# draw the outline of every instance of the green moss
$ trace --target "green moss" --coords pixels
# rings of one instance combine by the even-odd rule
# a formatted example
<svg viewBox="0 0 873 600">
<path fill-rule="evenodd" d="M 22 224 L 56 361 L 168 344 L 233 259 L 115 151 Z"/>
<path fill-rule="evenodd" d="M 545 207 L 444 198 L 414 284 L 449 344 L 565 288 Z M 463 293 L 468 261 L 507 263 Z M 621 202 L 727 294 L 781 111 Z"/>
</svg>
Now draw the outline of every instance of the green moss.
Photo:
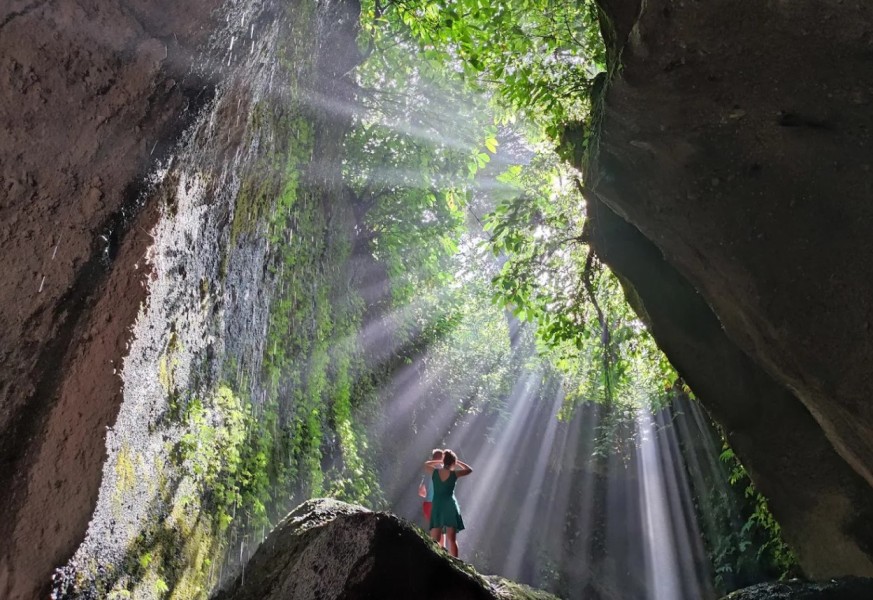
<svg viewBox="0 0 873 600">
<path fill-rule="evenodd" d="M 130 449 L 129 445 L 125 443 L 117 455 L 115 469 L 117 480 L 117 489 L 121 491 L 127 491 L 134 487 L 136 480 L 136 474 L 133 454 Z"/>
<path fill-rule="evenodd" d="M 493 587 L 500 597 L 506 600 L 558 600 L 557 597 L 546 592 L 499 577 L 485 577 Z"/>
<path fill-rule="evenodd" d="M 158 379 L 165 393 L 171 395 L 176 387 L 175 378 L 175 372 L 178 367 L 180 361 L 178 355 L 182 348 L 181 343 L 178 336 L 175 332 L 171 332 L 165 351 L 158 359 Z"/>
<path fill-rule="evenodd" d="M 256 160 L 244 177 L 236 199 L 230 235 L 232 244 L 236 242 L 242 234 L 253 232 L 265 222 L 272 242 L 282 233 L 276 225 L 279 218 L 288 214 L 296 200 L 299 184 L 299 176 L 301 169 L 311 158 L 313 136 L 311 124 L 304 114 L 302 108 L 290 108 L 275 106 L 268 110 L 263 104 L 257 106 L 250 119 L 257 119 L 259 127 L 270 133 L 270 137 L 279 139 L 272 149 Z M 270 126 L 265 126 L 264 121 L 268 121 Z"/>
<path fill-rule="evenodd" d="M 179 445 L 178 453 L 184 469 L 188 472 L 200 495 L 210 499 L 213 518 L 220 530 L 226 528 L 231 519 L 230 513 L 241 501 L 240 489 L 242 481 L 241 465 L 250 417 L 248 410 L 228 386 L 222 385 L 205 404 L 196 399 L 189 403 L 187 411 L 187 432 L 183 435 Z"/>
<path fill-rule="evenodd" d="M 231 512 L 241 502 L 239 470 L 242 463 L 240 452 L 244 445 L 244 430 L 247 420 L 243 405 L 227 386 L 222 386 L 205 402 L 189 402 L 187 414 L 189 432 L 177 454 L 188 474 L 174 486 L 160 485 L 160 496 L 168 507 L 165 516 L 139 535 L 130 546 L 120 571 L 123 575 L 112 587 L 117 594 L 125 592 L 178 600 L 206 598 L 217 576 L 214 565 L 224 559 L 227 538 L 223 533 L 227 526 Z"/>
<path fill-rule="evenodd" d="M 231 246 L 243 235 L 257 230 L 266 223 L 270 237 L 281 233 L 275 228 L 277 217 L 286 215 L 295 202 L 299 186 L 301 166 L 310 162 L 313 143 L 312 125 L 307 115 L 306 100 L 298 87 L 298 82 L 310 78 L 314 52 L 315 36 L 296 36 L 280 50 L 279 64 L 285 70 L 289 97 L 287 102 L 258 102 L 250 109 L 247 131 L 250 147 L 255 145 L 265 149 L 249 166 L 247 172 L 242 174 L 242 183 L 236 199 L 230 233 Z M 291 29 L 313 30 L 315 15 L 315 2 L 308 0 L 296 3 L 288 16 L 292 20 Z"/>
<path fill-rule="evenodd" d="M 173 507 L 172 515 L 164 524 L 145 535 L 141 535 L 131 547 L 126 571 L 131 575 L 129 589 L 116 589 L 116 593 L 126 593 L 136 596 L 144 595 L 177 600 L 193 600 L 207 597 L 215 576 L 211 566 L 213 557 L 222 556 L 224 548 L 208 523 L 198 518 L 199 510 L 180 503 Z M 137 560 L 137 551 L 141 552 Z"/>
<path fill-rule="evenodd" d="M 136 451 L 132 450 L 128 444 L 124 443 L 116 456 L 116 460 L 114 469 L 116 478 L 115 489 L 113 493 L 113 500 L 112 505 L 113 509 L 118 515 L 122 512 L 124 499 L 129 492 L 134 489 L 137 483 L 137 466 L 142 466 L 142 458 Z"/>
</svg>

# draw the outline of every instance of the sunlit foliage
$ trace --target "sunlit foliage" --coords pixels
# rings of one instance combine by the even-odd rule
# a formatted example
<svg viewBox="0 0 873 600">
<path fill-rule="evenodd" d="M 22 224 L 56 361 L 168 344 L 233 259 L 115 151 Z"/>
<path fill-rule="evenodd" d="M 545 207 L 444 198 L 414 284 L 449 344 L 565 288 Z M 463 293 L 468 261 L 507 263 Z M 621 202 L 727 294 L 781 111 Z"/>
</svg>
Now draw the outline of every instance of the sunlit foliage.
<svg viewBox="0 0 873 600">
<path fill-rule="evenodd" d="M 512 0 L 497 3 L 469 0 L 447 2 L 443 0 L 368 0 L 363 3 L 364 27 L 369 36 L 368 49 L 376 51 L 400 37 L 415 41 L 423 60 L 437 70 L 447 71 L 470 86 L 495 91 L 503 118 L 514 118 L 518 113 L 530 121 L 542 123 L 553 135 L 565 121 L 586 116 L 588 108 L 588 94 L 592 77 L 605 66 L 605 52 L 597 23 L 595 3 L 591 1 L 573 2 L 562 0 Z"/>
<path fill-rule="evenodd" d="M 541 350 L 552 358 L 571 384 L 567 386 L 569 407 L 576 401 L 598 401 L 656 408 L 676 382 L 676 374 L 657 347 L 646 328 L 625 300 L 623 290 L 616 276 L 603 266 L 589 246 L 589 232 L 585 202 L 578 189 L 578 174 L 559 162 L 554 153 L 544 149 L 537 153 L 529 165 L 512 167 L 499 179 L 516 189 L 516 195 L 500 202 L 488 218 L 486 228 L 490 233 L 489 244 L 495 254 L 503 256 L 505 260 L 500 272 L 494 279 L 496 299 L 509 305 L 519 318 L 536 323 Z"/>
<path fill-rule="evenodd" d="M 371 213 L 383 227 L 377 246 L 383 244 L 400 300 L 419 299 L 418 323 L 441 323 L 428 338 L 433 350 L 432 371 L 466 410 L 477 410 L 464 379 L 452 373 L 449 364 L 472 364 L 478 373 L 494 373 L 494 381 L 502 379 L 501 345 L 481 343 L 501 334 L 490 332 L 476 294 L 468 292 L 466 304 L 457 302 L 465 293 L 459 285 L 451 295 L 444 291 L 462 278 L 463 270 L 451 258 L 464 223 L 460 211 L 485 207 L 483 244 L 494 254 L 488 270 L 493 277 L 492 300 L 507 311 L 507 319 L 519 319 L 533 326 L 540 357 L 560 374 L 566 394 L 562 417 L 569 420 L 580 403 L 595 401 L 605 405 L 593 451 L 602 457 L 618 454 L 629 457 L 637 433 L 636 412 L 642 405 L 656 412 L 676 393 L 689 393 L 625 298 L 622 282 L 599 261 L 589 245 L 590 232 L 579 174 L 561 162 L 547 145 L 536 146 L 531 161 L 520 161 L 503 172 L 484 200 L 469 183 L 497 152 L 500 138 L 488 125 L 513 123 L 514 128 L 541 142 L 540 132 L 556 141 L 567 121 L 589 121 L 594 78 L 606 65 L 593 2 L 568 3 L 536 0 L 433 2 L 426 0 L 392 1 L 364 1 L 362 45 L 376 69 L 365 73 L 364 98 L 379 100 L 388 111 L 403 109 L 383 134 L 374 126 L 358 130 L 374 136 L 361 145 L 392 164 L 391 189 L 374 189 L 371 195 L 391 198 Z M 769 511 L 763 506 L 749 521 L 764 524 L 774 549 L 782 548 L 778 530 L 766 527 Z M 469 335 L 471 318 L 479 324 L 481 337 Z M 723 556 L 718 568 L 740 568 Z M 363 180 L 375 171 L 364 168 L 357 179 Z M 413 241 L 420 243 L 424 253 L 416 256 Z M 394 143 L 401 152 L 385 152 Z M 429 265 L 419 273 L 412 268 Z M 374 188 L 368 181 L 360 189 Z"/>
<path fill-rule="evenodd" d="M 730 471 L 729 482 L 734 488 L 741 490 L 746 500 L 747 510 L 746 520 L 738 531 L 730 531 L 724 538 L 717 540 L 716 554 L 715 559 L 717 576 L 722 579 L 741 578 L 750 566 L 762 567 L 783 578 L 799 574 L 799 570 L 797 557 L 781 537 L 781 527 L 770 512 L 767 500 L 753 485 L 746 471 L 730 447 L 726 443 L 720 457 Z"/>
<path fill-rule="evenodd" d="M 594 4 L 523 0 L 494 4 L 473 0 L 452 3 L 376 0 L 363 6 L 364 44 L 370 56 L 362 73 L 366 98 L 380 100 L 383 114 L 395 116 L 389 134 L 380 145 L 368 139 L 365 148 L 401 142 L 399 152 L 371 152 L 372 156 L 388 157 L 395 173 L 423 177 L 419 190 L 433 207 L 458 207 L 457 199 L 469 197 L 469 189 L 459 177 L 463 172 L 459 159 L 467 159 L 471 177 L 490 159 L 476 148 L 477 132 L 488 152 L 497 152 L 497 138 L 481 115 L 490 115 L 493 122 L 509 121 L 542 126 L 553 138 L 567 120 L 587 118 L 591 80 L 605 65 L 605 52 L 599 33 Z M 538 339 L 567 377 L 573 380 L 568 399 L 647 402 L 672 385 L 675 375 L 625 301 L 619 284 L 588 249 L 584 202 L 577 189 L 579 175 L 562 164 L 552 150 L 539 149 L 530 164 L 515 164 L 497 179 L 505 191 L 491 197 L 493 209 L 486 222 L 491 248 L 505 263 L 495 281 L 497 302 L 508 305 L 517 317 L 537 324 Z M 388 209 L 402 216 L 422 204 L 408 193 Z M 432 207 L 426 219 L 418 219 L 417 235 L 431 231 L 442 215 Z M 400 263 L 391 270 L 396 279 L 411 271 Z M 450 157 L 449 149 L 467 149 Z M 425 155 L 415 141 L 424 142 Z"/>
</svg>

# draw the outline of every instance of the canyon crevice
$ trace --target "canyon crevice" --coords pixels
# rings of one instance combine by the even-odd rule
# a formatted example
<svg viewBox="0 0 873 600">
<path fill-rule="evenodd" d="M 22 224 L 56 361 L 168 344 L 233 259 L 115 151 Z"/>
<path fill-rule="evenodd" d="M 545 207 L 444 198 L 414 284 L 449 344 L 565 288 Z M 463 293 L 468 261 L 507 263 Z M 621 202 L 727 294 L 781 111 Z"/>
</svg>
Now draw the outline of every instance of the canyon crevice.
<svg viewBox="0 0 873 600">
<path fill-rule="evenodd" d="M 341 443 L 362 445 L 350 421 L 352 388 L 363 398 L 392 394 L 424 371 L 408 357 L 425 353 L 392 307 L 389 267 L 375 258 L 366 203 L 343 182 L 344 146 L 355 112 L 360 4 L 355 0 L 140 2 L 82 0 L 14 1 L 0 10 L 0 249 L 5 273 L 0 302 L 0 596 L 14 600 L 46 597 L 52 585 L 59 598 L 90 598 L 171 585 L 194 596 L 235 580 L 233 572 L 252 556 L 269 523 L 277 523 L 300 488 L 323 492 L 320 477 L 338 465 L 365 481 L 364 453 L 343 462 Z M 566 146 L 584 172 L 593 249 L 621 279 L 628 297 L 680 374 L 716 421 L 769 505 L 809 577 L 873 576 L 873 343 L 873 256 L 865 250 L 873 224 L 873 8 L 862 2 L 699 2 L 600 0 L 610 71 L 595 87 L 593 123 L 568 129 Z M 249 521 L 235 520 L 242 484 L 224 499 L 197 469 L 219 469 L 243 447 L 266 482 L 246 498 Z M 417 555 L 431 558 L 431 547 L 396 518 L 327 504 L 329 514 L 405 540 Z M 470 598 L 509 597 L 509 591 L 467 572 L 451 571 Z M 367 580 L 371 558 L 359 549 L 351 591 L 377 593 L 380 578 Z M 410 432 L 400 419 L 384 433 L 386 447 Z M 557 506 L 589 516 L 590 506 L 576 499 Z M 591 486 L 605 505 L 609 477 Z M 194 433 L 215 443 L 191 451 Z M 606 572 L 605 552 L 585 560 Z M 594 452 L 590 441 L 578 444 L 580 455 Z M 386 543 L 385 556 L 408 558 Z"/>
</svg>

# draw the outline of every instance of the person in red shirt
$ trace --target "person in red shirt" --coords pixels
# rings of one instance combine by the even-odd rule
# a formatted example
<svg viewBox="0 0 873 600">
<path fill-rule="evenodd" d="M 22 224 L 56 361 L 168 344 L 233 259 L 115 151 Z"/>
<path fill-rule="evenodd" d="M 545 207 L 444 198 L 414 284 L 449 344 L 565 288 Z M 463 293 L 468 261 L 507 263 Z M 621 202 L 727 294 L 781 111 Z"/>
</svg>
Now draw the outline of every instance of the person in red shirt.
<svg viewBox="0 0 873 600">
<path fill-rule="evenodd" d="M 419 486 L 419 494 L 423 499 L 423 512 L 426 523 L 429 524 L 431 515 L 433 496 L 433 483 L 431 477 L 425 476 Z M 434 449 L 432 452 L 432 460 L 442 461 L 443 455 L 443 451 L 440 449 Z"/>
</svg>

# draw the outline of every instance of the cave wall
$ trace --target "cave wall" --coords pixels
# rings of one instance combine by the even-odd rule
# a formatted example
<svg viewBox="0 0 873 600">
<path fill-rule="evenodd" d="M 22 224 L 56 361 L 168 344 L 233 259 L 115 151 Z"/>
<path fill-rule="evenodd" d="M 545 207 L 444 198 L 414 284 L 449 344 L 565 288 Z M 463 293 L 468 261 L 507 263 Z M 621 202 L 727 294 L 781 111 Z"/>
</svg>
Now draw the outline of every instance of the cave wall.
<svg viewBox="0 0 873 600">
<path fill-rule="evenodd" d="M 83 534 L 96 498 L 104 452 L 103 432 L 116 416 L 122 385 L 115 372 L 129 338 L 129 329 L 146 294 L 142 285 L 147 269 L 142 259 L 151 239 L 147 233 L 158 217 L 156 208 L 143 201 L 153 163 L 166 158 L 172 146 L 212 94 L 212 82 L 190 63 L 206 46 L 219 2 L 213 0 L 185 3 L 146 0 L 132 7 L 123 2 L 8 2 L 0 10 L 0 53 L 3 57 L 0 88 L 0 245 L 4 284 L 0 289 L 0 476 L 2 520 L 0 527 L 0 595 L 6 598 L 30 597 L 47 588 L 51 569 L 70 555 Z"/>
<path fill-rule="evenodd" d="M 872 343 L 869 327 L 873 264 L 865 246 L 873 223 L 870 168 L 873 89 L 873 12 L 864 2 L 661 2 L 602 2 L 603 25 L 609 45 L 610 74 L 597 99 L 593 136 L 596 152 L 585 158 L 587 192 L 598 254 L 629 284 L 660 345 L 724 428 L 755 483 L 769 499 L 807 574 L 819 577 L 842 574 L 873 575 L 873 534 L 867 524 L 873 504 L 873 406 L 869 402 Z"/>
<path fill-rule="evenodd" d="M 316 337 L 326 347 L 334 336 L 346 340 L 344 358 L 354 353 L 354 339 L 332 319 L 353 328 L 352 309 L 336 303 L 354 300 L 352 276 L 345 267 L 356 234 L 351 200 L 339 183 L 337 154 L 350 119 L 348 73 L 359 58 L 356 42 L 358 3 L 254 0 L 191 3 L 141 2 L 136 4 L 95 2 L 15 3 L 1 10 L 3 69 L 0 103 L 4 141 L 0 158 L 0 249 L 4 258 L 4 285 L 0 294 L 0 505 L 5 513 L 0 529 L 0 596 L 12 599 L 46 597 L 105 597 L 114 593 L 159 597 L 164 587 L 181 597 L 200 596 L 234 568 L 223 559 L 231 547 L 237 560 L 249 556 L 273 509 L 284 514 L 293 490 L 272 488 L 296 479 L 291 467 L 259 461 L 275 449 L 259 442 L 287 427 L 305 391 L 309 402 L 320 402 L 327 389 L 303 388 L 299 378 L 334 370 L 334 356 L 307 344 Z M 281 327 L 297 331 L 293 349 L 274 342 Z M 244 485 L 230 471 L 244 466 L 257 482 Z M 304 459 L 319 473 L 318 443 Z M 316 297 L 311 283 L 323 274 L 325 295 Z M 322 371 L 310 369 L 309 354 L 318 355 Z M 301 363 L 296 372 L 278 359 Z M 247 516 L 225 513 L 234 504 Z M 298 281 L 289 280 L 294 267 L 302 271 Z"/>
</svg>

